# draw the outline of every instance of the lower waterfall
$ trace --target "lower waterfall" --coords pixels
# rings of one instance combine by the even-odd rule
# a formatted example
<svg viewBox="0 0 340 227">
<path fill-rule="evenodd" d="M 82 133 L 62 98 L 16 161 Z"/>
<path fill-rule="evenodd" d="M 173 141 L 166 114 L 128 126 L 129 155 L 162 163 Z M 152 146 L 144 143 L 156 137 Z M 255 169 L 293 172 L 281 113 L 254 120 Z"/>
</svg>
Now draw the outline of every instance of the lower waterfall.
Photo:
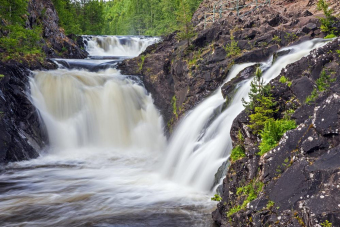
<svg viewBox="0 0 340 227">
<path fill-rule="evenodd" d="M 225 110 L 222 107 L 225 101 L 222 97 L 220 88 L 191 111 L 180 121 L 171 138 L 167 142 L 164 132 L 163 120 L 153 103 L 152 97 L 140 84 L 138 79 L 121 75 L 114 67 L 93 72 L 83 69 L 69 69 L 62 68 L 51 71 L 36 71 L 30 82 L 30 92 L 32 101 L 39 111 L 46 125 L 51 146 L 40 154 L 39 159 L 12 163 L 3 167 L 0 181 L 0 226 L 129 226 L 133 227 L 146 226 L 213 226 L 210 213 L 217 206 L 210 199 L 214 193 L 214 175 L 220 166 L 227 161 L 232 147 L 229 132 L 233 120 L 243 109 L 241 99 L 248 96 L 250 80 L 241 82 L 232 100 Z M 273 63 L 261 63 L 265 70 L 263 76 L 266 82 L 276 77 L 286 65 L 298 60 L 315 48 L 324 45 L 324 41 L 317 39 L 284 49 L 290 49 L 290 53 L 278 59 Z M 102 49 L 109 55 L 121 56 L 114 41 L 105 48 L 98 37 L 91 38 L 93 47 Z M 254 63 L 234 65 L 227 77 L 226 82 L 232 79 L 241 71 Z M 142 42 L 131 56 L 143 51 L 150 40 L 134 40 Z M 122 41 L 119 45 L 123 46 L 130 45 Z M 93 56 L 102 53 L 93 51 Z M 99 65 L 105 61 L 98 60 Z"/>
</svg>

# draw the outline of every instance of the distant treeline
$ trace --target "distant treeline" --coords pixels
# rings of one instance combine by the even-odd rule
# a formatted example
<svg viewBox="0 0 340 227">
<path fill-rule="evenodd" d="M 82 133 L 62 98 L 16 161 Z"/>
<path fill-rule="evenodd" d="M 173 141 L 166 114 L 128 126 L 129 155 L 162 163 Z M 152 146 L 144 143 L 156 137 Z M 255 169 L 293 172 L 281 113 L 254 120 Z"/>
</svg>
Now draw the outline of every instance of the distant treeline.
<svg viewBox="0 0 340 227">
<path fill-rule="evenodd" d="M 61 25 L 65 30 L 67 34 L 90 34 L 97 35 L 101 34 L 114 35 L 164 35 L 182 27 L 183 20 L 178 19 L 185 15 L 192 16 L 202 0 L 111 0 L 107 1 L 99 0 L 52 0 L 60 18 Z"/>
</svg>

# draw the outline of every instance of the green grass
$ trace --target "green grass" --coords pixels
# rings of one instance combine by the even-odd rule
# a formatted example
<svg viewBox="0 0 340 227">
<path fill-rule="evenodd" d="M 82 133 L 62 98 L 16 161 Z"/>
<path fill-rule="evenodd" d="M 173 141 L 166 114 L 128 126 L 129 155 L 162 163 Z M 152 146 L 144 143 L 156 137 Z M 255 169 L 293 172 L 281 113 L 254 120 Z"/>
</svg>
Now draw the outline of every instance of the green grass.
<svg viewBox="0 0 340 227">
<path fill-rule="evenodd" d="M 175 95 L 174 95 L 171 102 L 172 104 L 173 109 L 173 113 L 176 117 L 177 118 L 178 118 L 177 107 L 177 99 Z"/>
</svg>

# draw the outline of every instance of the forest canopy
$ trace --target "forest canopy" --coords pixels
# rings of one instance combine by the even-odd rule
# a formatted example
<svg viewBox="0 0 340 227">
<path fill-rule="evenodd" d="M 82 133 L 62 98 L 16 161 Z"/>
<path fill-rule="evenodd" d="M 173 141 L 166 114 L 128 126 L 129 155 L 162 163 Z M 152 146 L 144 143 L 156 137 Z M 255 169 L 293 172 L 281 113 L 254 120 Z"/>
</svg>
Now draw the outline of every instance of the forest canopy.
<svg viewBox="0 0 340 227">
<path fill-rule="evenodd" d="M 52 0 L 58 13 L 60 20 L 60 24 L 65 30 L 67 34 L 85 34 L 98 35 L 102 34 L 111 35 L 147 35 L 154 36 L 166 34 L 181 28 L 181 23 L 178 19 L 182 15 L 187 15 L 192 16 L 202 0 L 110 0 L 106 1 L 100 0 Z M 184 8 L 180 6 L 187 6 Z"/>
</svg>

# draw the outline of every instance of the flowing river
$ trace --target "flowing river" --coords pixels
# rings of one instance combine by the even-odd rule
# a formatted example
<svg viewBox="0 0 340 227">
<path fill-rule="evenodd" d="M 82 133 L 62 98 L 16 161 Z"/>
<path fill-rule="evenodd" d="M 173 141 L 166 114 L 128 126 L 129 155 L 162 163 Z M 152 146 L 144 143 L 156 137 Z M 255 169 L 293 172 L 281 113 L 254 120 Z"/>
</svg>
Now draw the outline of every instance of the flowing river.
<svg viewBox="0 0 340 227">
<path fill-rule="evenodd" d="M 139 55 L 149 45 L 158 41 L 158 38 L 133 37 L 92 37 L 88 36 L 84 38 L 91 57 L 86 60 L 68 60 L 54 59 L 60 66 L 59 70 L 47 71 L 36 71 L 31 79 L 30 88 L 31 100 L 39 111 L 46 125 L 50 142 L 49 148 L 43 151 L 38 159 L 13 163 L 0 167 L 0 226 L 129 226 L 133 227 L 146 226 L 213 226 L 210 216 L 217 203 L 209 200 L 216 192 L 212 189 L 217 187 L 214 176 L 220 166 L 227 161 L 232 147 L 229 133 L 232 121 L 243 109 L 241 102 L 242 97 L 247 97 L 249 90 L 250 80 L 240 83 L 233 100 L 226 109 L 222 112 L 223 99 L 219 89 L 195 108 L 182 119 L 169 141 L 165 138 L 163 120 L 153 103 L 152 97 L 143 87 L 141 81 L 136 77 L 121 75 L 115 68 L 116 63 L 123 59 Z M 312 50 L 324 44 L 323 40 L 312 40 L 292 47 L 289 54 L 280 58 L 273 64 L 269 61 L 261 65 L 265 71 L 264 78 L 267 82 L 277 76 L 286 65 L 300 59 Z M 233 66 L 227 78 L 228 81 L 253 63 Z"/>
</svg>

